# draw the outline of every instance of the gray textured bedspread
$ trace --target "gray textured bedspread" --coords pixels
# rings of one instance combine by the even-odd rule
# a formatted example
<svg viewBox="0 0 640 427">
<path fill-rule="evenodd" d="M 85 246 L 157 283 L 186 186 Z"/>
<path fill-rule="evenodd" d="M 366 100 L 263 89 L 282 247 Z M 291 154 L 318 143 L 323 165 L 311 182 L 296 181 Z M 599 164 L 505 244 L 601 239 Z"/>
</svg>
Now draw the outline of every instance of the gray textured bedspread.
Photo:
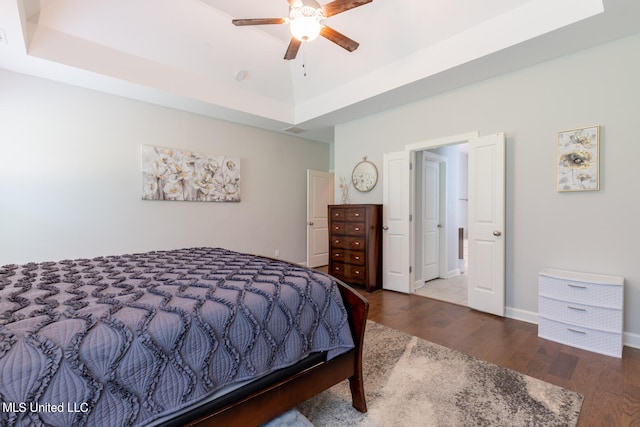
<svg viewBox="0 0 640 427">
<path fill-rule="evenodd" d="M 301 267 L 217 248 L 188 249 L 0 267 L 0 426 L 54 425 L 59 426 L 123 426 L 142 425 L 210 395 L 225 385 L 256 377 L 293 364 L 311 352 L 326 351 L 333 357 L 353 347 L 347 316 L 337 285 L 329 276 Z"/>
</svg>

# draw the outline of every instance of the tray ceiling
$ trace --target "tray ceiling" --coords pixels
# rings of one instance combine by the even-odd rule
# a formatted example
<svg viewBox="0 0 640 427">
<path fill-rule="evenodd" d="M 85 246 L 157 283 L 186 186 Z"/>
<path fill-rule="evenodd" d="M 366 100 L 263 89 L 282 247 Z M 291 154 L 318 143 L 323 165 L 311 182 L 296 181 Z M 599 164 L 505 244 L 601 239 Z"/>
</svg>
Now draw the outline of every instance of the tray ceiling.
<svg viewBox="0 0 640 427">
<path fill-rule="evenodd" d="M 275 131 L 296 128 L 298 136 L 331 143 L 335 125 L 477 81 L 637 32 L 638 28 L 632 17 L 640 16 L 640 3 L 622 0 L 430 0 L 377 0 L 327 19 L 325 23 L 361 44 L 353 53 L 321 38 L 304 45 L 294 61 L 282 60 L 290 38 L 287 25 L 236 27 L 230 23 L 233 18 L 285 17 L 289 13 L 287 0 L 4 0 L 0 6 L 0 68 L 7 69 Z"/>
</svg>

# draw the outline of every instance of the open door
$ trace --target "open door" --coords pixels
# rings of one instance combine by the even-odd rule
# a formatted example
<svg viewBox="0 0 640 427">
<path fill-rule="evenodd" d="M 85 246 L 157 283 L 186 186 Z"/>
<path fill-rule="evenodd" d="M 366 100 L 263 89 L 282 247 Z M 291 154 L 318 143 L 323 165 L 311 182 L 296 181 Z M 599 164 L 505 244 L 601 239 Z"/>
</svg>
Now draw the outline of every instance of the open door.
<svg viewBox="0 0 640 427">
<path fill-rule="evenodd" d="M 505 315 L 505 142 L 504 132 L 469 140 L 469 264 L 468 307 L 500 316 Z"/>
<path fill-rule="evenodd" d="M 413 292 L 412 286 L 413 282 L 411 262 L 411 224 L 410 220 L 411 208 L 411 172 L 410 167 L 411 151 L 385 153 L 383 157 L 383 289 L 407 293 Z"/>
<path fill-rule="evenodd" d="M 419 212 L 420 225 L 419 246 L 421 249 L 421 266 L 420 279 L 422 283 L 434 279 L 439 278 L 441 274 L 440 267 L 441 262 L 440 258 L 441 248 L 440 236 L 443 229 L 444 218 L 441 218 L 441 180 L 440 182 L 441 173 L 440 162 L 430 157 L 430 153 L 422 152 L 422 168 L 421 184 L 422 194 Z"/>
<path fill-rule="evenodd" d="M 312 170 L 307 170 L 307 266 L 311 268 L 321 266 L 328 265 L 328 253 L 329 249 L 328 230 L 328 205 L 333 204 L 334 198 L 333 179 L 333 175 L 327 172 Z"/>
</svg>

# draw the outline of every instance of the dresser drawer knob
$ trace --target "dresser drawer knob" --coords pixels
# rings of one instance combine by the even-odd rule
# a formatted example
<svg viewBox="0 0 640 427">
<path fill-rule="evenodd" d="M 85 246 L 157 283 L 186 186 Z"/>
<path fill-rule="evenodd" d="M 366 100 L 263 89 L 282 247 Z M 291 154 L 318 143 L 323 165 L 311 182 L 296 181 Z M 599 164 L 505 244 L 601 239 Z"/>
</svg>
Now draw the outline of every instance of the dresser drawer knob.
<svg viewBox="0 0 640 427">
<path fill-rule="evenodd" d="M 587 333 L 584 331 L 579 330 L 571 328 L 567 328 L 568 331 L 580 334 L 586 335 Z"/>
<path fill-rule="evenodd" d="M 361 228 L 357 227 L 356 226 L 355 231 L 360 231 L 360 229 Z"/>
<path fill-rule="evenodd" d="M 361 257 L 357 256 L 356 255 L 355 260 L 360 260 L 360 258 Z"/>
<path fill-rule="evenodd" d="M 335 243 L 338 244 L 341 242 L 339 240 L 335 240 Z"/>
<path fill-rule="evenodd" d="M 336 253 L 335 256 L 335 257 L 339 257 L 341 255 Z"/>
<path fill-rule="evenodd" d="M 355 245 L 358 246 L 361 244 L 359 242 L 355 242 Z"/>
<path fill-rule="evenodd" d="M 587 310 L 588 309 L 578 307 L 570 306 L 568 306 L 569 309 L 577 311 L 586 312 Z"/>
<path fill-rule="evenodd" d="M 569 287 L 579 289 L 587 289 L 587 286 L 578 285 L 572 284 L 567 284 Z"/>
<path fill-rule="evenodd" d="M 358 217 L 361 215 L 358 213 L 356 213 L 355 216 Z"/>
<path fill-rule="evenodd" d="M 358 271 L 357 269 L 355 272 L 356 275 L 359 275 L 360 273 L 359 269 Z"/>
</svg>

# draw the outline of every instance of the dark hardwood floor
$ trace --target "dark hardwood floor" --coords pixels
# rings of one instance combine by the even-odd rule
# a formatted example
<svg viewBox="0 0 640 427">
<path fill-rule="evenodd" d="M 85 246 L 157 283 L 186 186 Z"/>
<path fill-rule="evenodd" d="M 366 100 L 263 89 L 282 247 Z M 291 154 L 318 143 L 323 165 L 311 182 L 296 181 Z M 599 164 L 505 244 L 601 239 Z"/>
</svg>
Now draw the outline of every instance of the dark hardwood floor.
<svg viewBox="0 0 640 427">
<path fill-rule="evenodd" d="M 370 301 L 369 319 L 384 325 L 522 373 L 577 392 L 584 396 L 578 427 L 640 426 L 640 350 L 625 347 L 622 359 L 605 356 L 538 338 L 536 325 L 477 312 L 468 308 L 419 296 L 380 290 L 371 293 L 361 290 L 362 295 Z"/>
</svg>

